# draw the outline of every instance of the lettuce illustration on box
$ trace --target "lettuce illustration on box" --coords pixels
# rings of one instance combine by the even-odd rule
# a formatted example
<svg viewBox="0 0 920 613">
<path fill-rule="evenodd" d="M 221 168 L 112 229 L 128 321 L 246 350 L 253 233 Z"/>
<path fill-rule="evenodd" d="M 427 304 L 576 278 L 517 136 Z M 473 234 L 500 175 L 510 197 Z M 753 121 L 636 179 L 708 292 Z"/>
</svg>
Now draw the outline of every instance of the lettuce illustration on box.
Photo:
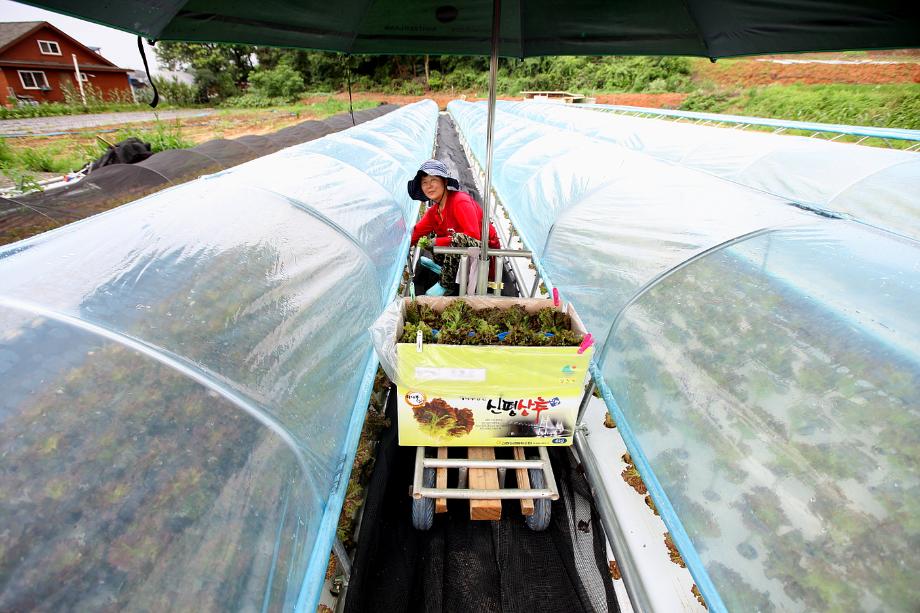
<svg viewBox="0 0 920 613">
<path fill-rule="evenodd" d="M 550 300 L 479 297 L 449 298 L 421 297 L 401 302 L 372 329 L 383 364 L 399 388 L 398 428 L 401 446 L 470 446 L 571 445 L 593 348 L 579 351 L 586 332 L 573 307 L 569 306 L 565 312 Z M 382 347 L 382 326 L 386 326 L 390 352 Z"/>
</svg>

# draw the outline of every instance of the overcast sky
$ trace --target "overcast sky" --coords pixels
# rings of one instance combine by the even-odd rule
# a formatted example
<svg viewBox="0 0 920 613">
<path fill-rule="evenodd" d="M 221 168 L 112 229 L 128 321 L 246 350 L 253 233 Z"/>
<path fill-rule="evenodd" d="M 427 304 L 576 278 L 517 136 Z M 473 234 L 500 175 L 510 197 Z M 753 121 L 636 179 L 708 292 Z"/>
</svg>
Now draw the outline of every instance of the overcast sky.
<svg viewBox="0 0 920 613">
<path fill-rule="evenodd" d="M 25 5 L 9 0 L 0 0 L 0 22 L 27 21 L 48 21 L 69 35 L 87 46 L 100 47 L 103 56 L 120 67 L 136 69 L 143 69 L 143 64 L 137 48 L 137 36 L 125 32 L 78 19 Z M 157 68 L 155 52 L 145 42 L 148 61 L 152 72 L 163 72 Z M 85 0 L 90 2 L 95 0 Z"/>
</svg>

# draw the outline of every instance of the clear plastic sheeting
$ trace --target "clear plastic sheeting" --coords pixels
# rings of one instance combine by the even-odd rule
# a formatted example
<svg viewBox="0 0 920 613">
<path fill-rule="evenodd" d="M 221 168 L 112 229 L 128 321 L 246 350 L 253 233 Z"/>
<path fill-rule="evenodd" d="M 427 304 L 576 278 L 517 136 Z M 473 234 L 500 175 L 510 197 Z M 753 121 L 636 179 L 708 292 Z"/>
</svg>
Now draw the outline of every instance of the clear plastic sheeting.
<svg viewBox="0 0 920 613">
<path fill-rule="evenodd" d="M 700 170 L 731 181 L 784 198 L 799 205 L 834 214 L 846 216 L 920 241 L 920 154 L 916 153 L 825 141 L 806 137 L 750 132 L 655 119 L 640 118 L 606 112 L 545 103 L 498 103 L 503 111 L 549 125 L 618 144 L 662 160 Z"/>
<path fill-rule="evenodd" d="M 915 313 L 920 295 L 920 251 L 845 221 L 806 231 L 778 231 L 744 241 L 688 265 L 645 294 L 624 313 L 605 355 L 604 377 L 727 606 L 736 611 L 816 610 L 915 611 L 920 603 L 918 547 L 920 535 L 920 339 Z"/>
<path fill-rule="evenodd" d="M 700 252 L 743 235 L 776 227 L 814 223 L 815 215 L 785 205 L 779 200 L 693 171 L 662 163 L 627 149 L 499 112 L 493 154 L 495 186 L 508 210 L 526 245 L 539 257 L 553 284 L 566 288 L 566 297 L 576 304 L 589 331 L 602 343 L 615 314 L 648 282 Z M 476 135 L 482 132 L 487 118 L 484 105 L 452 101 L 449 108 L 464 135 L 469 134 L 472 151 L 483 160 L 484 146 Z M 593 266 L 591 262 L 604 262 L 605 266 Z M 503 134 L 514 135 L 506 140 L 499 137 Z"/>
<path fill-rule="evenodd" d="M 599 343 L 596 366 L 605 400 L 660 512 L 711 609 L 738 611 L 820 610 L 915 611 L 920 604 L 918 547 L 920 542 L 920 329 L 915 315 L 920 299 L 920 248 L 916 242 L 851 221 L 827 218 L 787 206 L 787 201 L 694 171 L 654 160 L 586 136 L 498 112 L 497 133 L 514 135 L 512 146 L 496 139 L 494 176 L 497 194 L 552 285 L 574 304 Z M 479 134 L 486 121 L 485 106 L 455 102 L 449 107 L 476 158 L 486 159 Z M 549 142 L 561 142 L 558 159 L 538 151 Z"/>
<path fill-rule="evenodd" d="M 404 167 L 414 169 L 432 153 L 437 105 L 427 100 L 350 130 L 338 148 L 320 139 L 155 195 L 95 217 L 0 250 L 0 436 L 4 470 L 0 474 L 0 516 L 7 529 L 0 533 L 0 610 L 54 610 L 59 608 L 315 610 L 376 363 L 367 329 L 394 294 L 408 245 L 410 218 L 416 206 L 406 195 Z M 369 167 L 348 163 L 350 143 L 382 143 L 381 134 L 400 144 L 378 152 L 389 164 Z M 382 174 L 395 168 L 402 183 Z"/>
</svg>

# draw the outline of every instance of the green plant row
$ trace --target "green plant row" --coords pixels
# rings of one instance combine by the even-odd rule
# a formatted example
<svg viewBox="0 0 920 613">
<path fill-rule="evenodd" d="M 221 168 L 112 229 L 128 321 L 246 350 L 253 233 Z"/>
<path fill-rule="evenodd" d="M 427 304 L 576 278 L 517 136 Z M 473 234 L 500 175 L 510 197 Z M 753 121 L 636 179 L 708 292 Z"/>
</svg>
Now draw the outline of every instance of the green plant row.
<svg viewBox="0 0 920 613">
<path fill-rule="evenodd" d="M 475 310 L 465 301 L 457 298 L 439 314 L 429 306 L 414 300 L 406 309 L 406 318 L 401 343 L 415 343 L 418 333 L 422 332 L 423 342 L 458 345 L 554 346 L 576 346 L 581 343 L 582 337 L 572 330 L 572 323 L 570 317 L 552 307 L 545 307 L 531 316 L 522 305 L 513 305 L 505 310 L 493 307 Z"/>
</svg>

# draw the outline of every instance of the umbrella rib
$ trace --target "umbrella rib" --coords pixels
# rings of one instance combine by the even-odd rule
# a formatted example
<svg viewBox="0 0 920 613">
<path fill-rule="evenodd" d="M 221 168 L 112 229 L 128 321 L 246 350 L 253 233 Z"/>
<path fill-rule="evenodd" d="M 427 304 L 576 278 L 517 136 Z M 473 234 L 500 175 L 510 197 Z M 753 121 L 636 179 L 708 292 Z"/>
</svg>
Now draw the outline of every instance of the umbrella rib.
<svg viewBox="0 0 920 613">
<path fill-rule="evenodd" d="M 354 29 L 349 45 L 349 49 L 346 53 L 350 54 L 354 52 L 355 41 L 357 40 L 361 27 L 365 21 L 369 8 L 373 1 L 374 0 L 365 0 L 364 7 L 360 14 L 361 15 L 358 21 L 357 25 Z"/>
<path fill-rule="evenodd" d="M 683 4 L 688 15 L 694 26 L 697 36 L 696 36 L 702 47 L 705 52 L 705 56 L 714 61 L 715 60 L 710 51 L 708 41 L 705 37 L 700 26 L 700 24 L 691 6 L 692 0 L 683 0 Z"/>
</svg>

